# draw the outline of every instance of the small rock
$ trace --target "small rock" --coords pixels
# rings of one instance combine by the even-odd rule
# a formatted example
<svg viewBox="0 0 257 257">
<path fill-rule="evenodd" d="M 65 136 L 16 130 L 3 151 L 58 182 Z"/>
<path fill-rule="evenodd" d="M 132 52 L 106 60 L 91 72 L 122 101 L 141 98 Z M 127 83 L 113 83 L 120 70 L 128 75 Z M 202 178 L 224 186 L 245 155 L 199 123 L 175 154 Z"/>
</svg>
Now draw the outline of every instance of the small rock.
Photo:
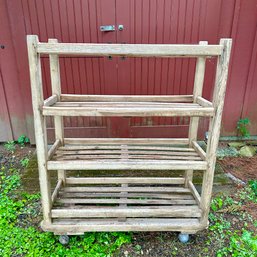
<svg viewBox="0 0 257 257">
<path fill-rule="evenodd" d="M 239 151 L 239 155 L 245 157 L 253 157 L 255 155 L 256 151 L 256 149 L 254 147 L 250 146 L 246 146 L 242 147 Z"/>
<path fill-rule="evenodd" d="M 127 252 L 129 251 L 125 251 L 124 254 L 126 256 L 128 256 L 129 253 Z"/>
<path fill-rule="evenodd" d="M 231 147 L 237 148 L 240 148 L 246 145 L 245 144 L 244 142 L 231 142 L 227 144 Z"/>
</svg>

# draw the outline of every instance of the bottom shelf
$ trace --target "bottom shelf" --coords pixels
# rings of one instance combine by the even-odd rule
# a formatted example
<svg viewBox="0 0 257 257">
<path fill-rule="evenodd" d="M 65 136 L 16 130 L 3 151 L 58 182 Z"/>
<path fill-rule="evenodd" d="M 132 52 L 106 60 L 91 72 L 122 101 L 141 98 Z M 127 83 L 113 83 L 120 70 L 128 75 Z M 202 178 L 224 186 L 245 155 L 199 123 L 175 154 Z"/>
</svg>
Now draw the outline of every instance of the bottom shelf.
<svg viewBox="0 0 257 257">
<path fill-rule="evenodd" d="M 194 189 L 184 187 L 184 178 L 124 178 L 120 177 L 110 178 L 66 178 L 66 185 L 62 188 L 60 180 L 53 194 L 53 205 L 51 213 L 52 223 L 47 225 L 42 222 L 42 228 L 46 231 L 50 231 L 56 234 L 82 234 L 89 231 L 177 231 L 187 233 L 194 233 L 205 228 L 200 223 L 199 219 L 202 214 L 199 204 L 199 200 L 195 195 Z"/>
</svg>

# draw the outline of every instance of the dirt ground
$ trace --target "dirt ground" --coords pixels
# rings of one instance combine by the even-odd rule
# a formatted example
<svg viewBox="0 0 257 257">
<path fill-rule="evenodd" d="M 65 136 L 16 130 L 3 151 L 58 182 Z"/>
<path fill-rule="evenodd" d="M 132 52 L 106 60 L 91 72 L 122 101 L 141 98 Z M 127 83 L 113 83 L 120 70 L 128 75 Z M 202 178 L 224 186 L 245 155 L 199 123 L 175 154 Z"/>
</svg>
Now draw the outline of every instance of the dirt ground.
<svg viewBox="0 0 257 257">
<path fill-rule="evenodd" d="M 225 172 L 231 173 L 233 175 L 243 181 L 246 182 L 249 180 L 253 180 L 257 179 L 257 155 L 256 155 L 252 157 L 227 157 L 222 160 L 218 160 Z"/>
</svg>

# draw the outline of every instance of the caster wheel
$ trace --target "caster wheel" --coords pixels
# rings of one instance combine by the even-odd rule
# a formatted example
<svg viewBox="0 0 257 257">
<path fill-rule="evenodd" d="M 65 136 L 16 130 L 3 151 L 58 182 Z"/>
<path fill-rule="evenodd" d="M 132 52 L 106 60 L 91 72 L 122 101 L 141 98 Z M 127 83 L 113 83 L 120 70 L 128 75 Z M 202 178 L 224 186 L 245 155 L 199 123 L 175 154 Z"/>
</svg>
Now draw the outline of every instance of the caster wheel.
<svg viewBox="0 0 257 257">
<path fill-rule="evenodd" d="M 189 234 L 186 234 L 180 233 L 178 236 L 180 242 L 183 243 L 187 243 L 189 240 Z"/>
<path fill-rule="evenodd" d="M 59 242 L 63 245 L 67 245 L 69 242 L 69 236 L 65 235 L 61 235 L 59 238 Z"/>
</svg>

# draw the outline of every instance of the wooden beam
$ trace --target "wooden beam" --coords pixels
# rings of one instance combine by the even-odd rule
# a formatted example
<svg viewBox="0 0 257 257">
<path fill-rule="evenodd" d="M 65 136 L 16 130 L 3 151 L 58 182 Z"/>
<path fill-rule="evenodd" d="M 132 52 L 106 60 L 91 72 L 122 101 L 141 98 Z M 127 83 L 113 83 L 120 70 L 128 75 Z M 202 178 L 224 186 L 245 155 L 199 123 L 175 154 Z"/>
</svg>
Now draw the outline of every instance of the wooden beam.
<svg viewBox="0 0 257 257">
<path fill-rule="evenodd" d="M 216 75 L 215 82 L 215 86 L 213 96 L 213 105 L 215 109 L 215 115 L 211 121 L 209 135 L 207 144 L 206 159 L 208 161 L 207 170 L 204 174 L 203 179 L 201 198 L 201 209 L 203 210 L 203 214 L 201 218 L 201 222 L 203 226 L 208 224 L 208 217 L 212 192 L 214 173 L 216 158 L 216 154 L 219 141 L 221 121 L 225 95 L 229 64 L 232 43 L 232 39 L 221 39 L 219 44 L 223 46 L 223 51 L 221 57 L 218 58 Z"/>
<path fill-rule="evenodd" d="M 163 145 L 172 145 L 170 144 L 179 145 L 187 145 L 189 142 L 188 138 L 64 138 L 64 145 L 69 144 L 73 145 L 73 144 L 94 145 L 106 144 L 111 145 L 119 144 L 138 145 L 136 144 L 143 145 L 158 145 L 156 144 Z"/>
<path fill-rule="evenodd" d="M 52 199 L 52 203 L 54 203 L 62 186 L 63 182 L 62 179 L 59 179 L 57 183 L 57 185 L 54 190 L 51 198 Z"/>
<path fill-rule="evenodd" d="M 133 178 L 129 177 L 118 177 L 114 178 L 104 177 L 84 178 L 80 178 L 70 177 L 66 179 L 67 186 L 69 184 L 121 184 L 125 183 L 136 184 L 183 184 L 184 182 L 184 178 L 179 178 L 159 177 L 137 177 Z"/>
<path fill-rule="evenodd" d="M 109 161 L 101 160 L 81 160 L 75 161 L 77 160 L 59 161 L 48 161 L 47 166 L 49 170 L 56 170 L 60 169 L 69 170 L 137 170 L 135 169 L 142 170 L 185 170 L 189 167 L 195 170 L 205 170 L 207 167 L 207 161 L 198 161 L 176 160 L 120 160 L 114 159 L 116 160 L 107 160 Z"/>
<path fill-rule="evenodd" d="M 193 106 L 185 107 L 174 106 L 169 107 L 165 106 L 153 106 L 149 105 L 149 107 L 145 106 L 141 107 L 142 106 L 127 106 L 121 107 L 113 105 L 112 107 L 90 106 L 75 107 L 69 106 L 43 106 L 43 115 L 52 116 L 100 116 L 98 117 L 107 116 L 131 116 L 129 117 L 136 116 L 156 116 L 163 117 L 167 116 L 171 117 L 180 116 L 199 116 L 208 117 L 213 116 L 215 110 L 211 107 L 197 107 Z"/>
<path fill-rule="evenodd" d="M 27 41 L 28 53 L 30 76 L 32 97 L 32 101 L 34 117 L 35 139 L 36 140 L 39 177 L 41 196 L 42 198 L 43 216 L 45 224 L 50 224 L 51 222 L 50 212 L 52 204 L 51 199 L 50 181 L 49 174 L 47 171 L 47 149 L 46 126 L 46 122 L 45 117 L 41 117 L 41 110 L 44 103 L 43 97 L 42 84 L 41 63 L 39 54 L 37 54 L 38 36 L 27 36 Z"/>
<path fill-rule="evenodd" d="M 57 139 L 55 142 L 50 148 L 48 152 L 48 160 L 52 160 L 51 159 L 60 145 L 61 145 L 61 143 L 60 139 Z"/>
<path fill-rule="evenodd" d="M 59 59 L 58 55 L 54 54 L 49 54 L 50 73 L 52 90 L 52 94 L 56 94 L 58 99 L 60 102 L 61 88 L 60 70 L 59 63 Z M 63 144 L 64 132 L 63 116 L 54 116 L 54 117 L 55 138 L 60 140 L 60 143 Z M 65 184 L 66 174 L 64 170 L 58 170 L 58 179 L 62 179 L 63 181 L 64 186 Z M 49 39 L 48 41 L 50 44 L 53 43 L 58 43 L 58 39 Z"/>
<path fill-rule="evenodd" d="M 145 44 L 103 44 L 81 43 L 39 43 L 36 49 L 38 53 L 45 54 L 73 55 L 88 56 L 117 56 L 140 57 L 187 57 L 210 56 L 216 56 L 221 55 L 223 49 L 221 45 L 185 45 Z"/>
<path fill-rule="evenodd" d="M 50 225 L 43 223 L 41 225 L 44 231 L 48 231 L 53 232 L 56 234 L 69 234 L 73 235 L 76 234 L 84 234 L 85 232 L 96 231 L 178 231 L 190 234 L 193 234 L 200 230 L 206 229 L 202 226 L 197 218 L 186 218 L 182 219 L 176 218 L 149 218 L 145 219 L 141 218 L 127 218 L 124 222 L 113 219 L 84 220 L 70 219 L 55 219 L 54 224 Z"/>
<path fill-rule="evenodd" d="M 51 96 L 45 100 L 44 101 L 43 105 L 46 106 L 50 106 L 54 104 L 58 101 L 58 96 L 54 94 L 54 95 Z"/>
<path fill-rule="evenodd" d="M 51 214 L 52 218 L 81 218 L 100 217 L 98 218 L 105 217 L 201 217 L 201 211 L 198 206 L 162 206 L 158 207 L 154 207 L 124 207 L 126 208 L 118 207 L 110 207 L 96 208 L 92 207 L 83 209 L 52 209 Z"/>
<path fill-rule="evenodd" d="M 192 181 L 189 181 L 188 184 L 189 184 L 189 188 L 191 191 L 191 192 L 193 195 L 199 206 L 200 207 L 201 202 L 201 198 Z"/>
<path fill-rule="evenodd" d="M 196 200 L 189 200 L 171 199 L 167 200 L 167 199 L 163 200 L 157 199 L 127 199 L 127 195 L 125 191 L 120 193 L 120 198 L 114 199 L 110 198 L 106 199 L 101 199 L 91 198 L 93 199 L 87 198 L 61 198 L 56 201 L 56 203 L 65 204 L 72 204 L 70 205 L 77 204 L 118 204 L 122 207 L 124 207 L 128 204 L 145 205 L 192 205 L 196 204 Z"/>
<path fill-rule="evenodd" d="M 200 96 L 199 95 L 196 99 L 196 102 L 200 105 L 204 107 L 213 107 L 213 104 L 209 101 Z"/>
<path fill-rule="evenodd" d="M 187 188 L 179 187 L 173 187 L 153 186 L 143 186 L 145 187 L 139 186 L 130 186 L 126 187 L 108 186 L 110 187 L 102 186 L 77 186 L 79 187 L 71 186 L 67 187 L 63 188 L 64 193 L 65 192 L 98 192 L 156 192 L 183 193 L 188 193 L 191 191 Z"/>
<path fill-rule="evenodd" d="M 196 103 L 199 96 L 202 96 L 202 92 L 203 88 L 205 71 L 206 58 L 204 57 L 198 57 L 197 60 L 195 74 L 194 82 L 193 97 L 193 102 Z M 188 145 L 192 146 L 192 141 L 196 141 L 197 140 L 197 136 L 199 123 L 199 117 L 190 117 L 189 131 L 188 136 L 190 141 Z M 193 177 L 193 171 L 193 169 L 186 170 L 185 175 L 186 180 L 185 181 L 185 186 L 189 187 L 188 186 L 189 181 L 192 181 Z M 205 41 L 201 41 L 200 40 L 199 45 L 203 46 L 207 46 L 209 42 Z"/>
<path fill-rule="evenodd" d="M 205 161 L 206 159 L 206 153 L 204 151 L 196 141 L 192 141 L 192 145 L 195 150 L 199 155 L 202 159 L 203 160 Z"/>
<path fill-rule="evenodd" d="M 170 103 L 175 102 L 177 103 L 182 102 L 189 103 L 193 101 L 193 95 L 132 95 L 89 95 L 69 94 L 61 94 L 60 100 L 63 102 L 101 102 L 99 101 L 108 102 L 158 102 L 162 103 L 165 102 Z"/>
</svg>

